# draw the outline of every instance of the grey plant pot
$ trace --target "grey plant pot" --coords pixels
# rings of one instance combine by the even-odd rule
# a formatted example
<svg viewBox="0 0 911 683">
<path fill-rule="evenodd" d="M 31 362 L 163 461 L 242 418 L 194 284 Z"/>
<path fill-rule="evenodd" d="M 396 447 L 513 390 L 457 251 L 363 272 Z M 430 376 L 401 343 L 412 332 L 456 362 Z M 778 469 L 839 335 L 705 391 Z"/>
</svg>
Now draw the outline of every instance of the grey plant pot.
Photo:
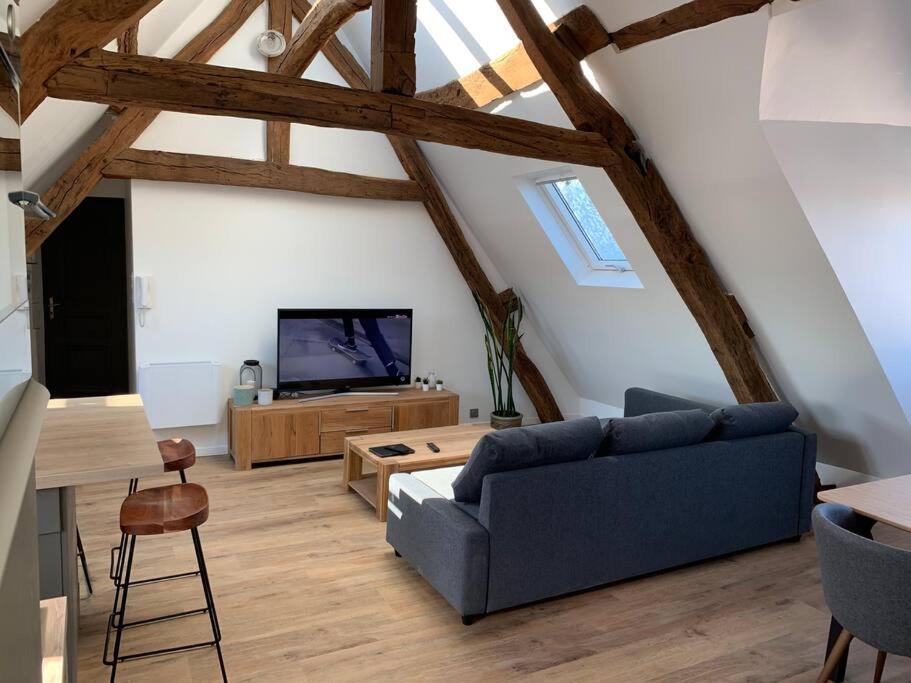
<svg viewBox="0 0 911 683">
<path fill-rule="evenodd" d="M 493 413 L 490 414 L 490 423 L 493 428 L 497 430 L 518 427 L 522 426 L 523 415 L 519 414 L 515 416 L 507 417 L 500 416 Z"/>
</svg>

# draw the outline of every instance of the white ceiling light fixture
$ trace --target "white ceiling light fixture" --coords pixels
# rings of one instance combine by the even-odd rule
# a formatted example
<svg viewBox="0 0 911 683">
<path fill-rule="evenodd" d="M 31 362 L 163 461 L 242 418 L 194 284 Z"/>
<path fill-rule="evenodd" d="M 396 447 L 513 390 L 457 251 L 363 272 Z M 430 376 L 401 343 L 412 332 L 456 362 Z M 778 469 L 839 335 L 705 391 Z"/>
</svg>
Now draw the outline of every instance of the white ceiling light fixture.
<svg viewBox="0 0 911 683">
<path fill-rule="evenodd" d="M 267 30 L 261 34 L 257 39 L 256 46 L 258 52 L 264 56 L 272 58 L 282 55 L 285 51 L 286 47 L 286 41 L 284 36 L 281 32 L 274 30 Z"/>
</svg>

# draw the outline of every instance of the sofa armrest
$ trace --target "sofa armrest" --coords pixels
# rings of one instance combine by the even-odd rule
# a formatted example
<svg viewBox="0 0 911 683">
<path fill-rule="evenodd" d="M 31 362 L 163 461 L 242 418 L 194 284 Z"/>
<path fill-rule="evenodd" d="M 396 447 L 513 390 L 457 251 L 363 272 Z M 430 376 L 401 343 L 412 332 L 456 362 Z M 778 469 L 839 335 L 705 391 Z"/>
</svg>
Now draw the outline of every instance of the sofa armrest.
<svg viewBox="0 0 911 683">
<path fill-rule="evenodd" d="M 398 473 L 390 477 L 386 540 L 463 616 L 473 616 L 486 613 L 489 555 L 489 539 L 487 530 L 463 510 L 411 475 Z"/>
</svg>

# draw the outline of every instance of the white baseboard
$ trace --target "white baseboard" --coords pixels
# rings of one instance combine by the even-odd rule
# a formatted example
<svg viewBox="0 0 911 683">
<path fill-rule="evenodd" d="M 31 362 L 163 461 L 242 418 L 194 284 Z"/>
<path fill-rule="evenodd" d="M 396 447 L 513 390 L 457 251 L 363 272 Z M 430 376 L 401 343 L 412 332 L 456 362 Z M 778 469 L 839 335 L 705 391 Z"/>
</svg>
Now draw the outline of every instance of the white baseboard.
<svg viewBox="0 0 911 683">
<path fill-rule="evenodd" d="M 228 455 L 228 448 L 226 444 L 224 445 L 219 445 L 207 447 L 197 447 L 196 452 L 198 456 L 205 456 Z"/>
</svg>

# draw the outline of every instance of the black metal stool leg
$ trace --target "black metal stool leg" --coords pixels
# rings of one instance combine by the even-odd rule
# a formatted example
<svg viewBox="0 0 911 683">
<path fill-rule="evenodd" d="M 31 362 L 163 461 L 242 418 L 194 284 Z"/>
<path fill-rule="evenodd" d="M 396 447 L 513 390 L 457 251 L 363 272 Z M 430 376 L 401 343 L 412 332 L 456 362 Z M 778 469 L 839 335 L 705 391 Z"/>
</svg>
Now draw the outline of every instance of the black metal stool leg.
<svg viewBox="0 0 911 683">
<path fill-rule="evenodd" d="M 218 621 L 208 576 L 203 552 L 199 535 L 197 528 L 192 528 L 191 533 L 196 553 L 200 576 L 207 606 L 221 672 L 224 683 L 228 682 L 220 643 L 221 637 L 220 627 Z"/>
<path fill-rule="evenodd" d="M 115 681 L 117 667 L 120 655 L 120 649 L 125 619 L 125 613 L 130 577 L 131 573 L 136 536 L 130 536 L 128 553 L 126 561 L 125 580 L 120 597 L 120 603 L 119 616 L 115 616 L 116 626 L 116 630 L 113 656 L 111 665 L 112 669 L 110 679 L 111 683 Z"/>
<path fill-rule="evenodd" d="M 119 545 L 111 548 L 111 559 L 109 573 L 109 578 L 116 583 L 119 581 L 123 565 L 122 561 L 125 550 L 126 538 L 126 534 L 122 533 Z M 128 496 L 134 493 L 138 490 L 139 478 L 134 478 L 129 481 L 128 490 Z M 116 550 L 117 556 L 116 564 L 114 557 Z"/>
<path fill-rule="evenodd" d="M 93 595 L 93 589 L 87 564 L 87 561 L 79 529 L 77 524 L 76 530 L 77 554 L 80 559 L 83 572 L 89 594 Z"/>
</svg>

